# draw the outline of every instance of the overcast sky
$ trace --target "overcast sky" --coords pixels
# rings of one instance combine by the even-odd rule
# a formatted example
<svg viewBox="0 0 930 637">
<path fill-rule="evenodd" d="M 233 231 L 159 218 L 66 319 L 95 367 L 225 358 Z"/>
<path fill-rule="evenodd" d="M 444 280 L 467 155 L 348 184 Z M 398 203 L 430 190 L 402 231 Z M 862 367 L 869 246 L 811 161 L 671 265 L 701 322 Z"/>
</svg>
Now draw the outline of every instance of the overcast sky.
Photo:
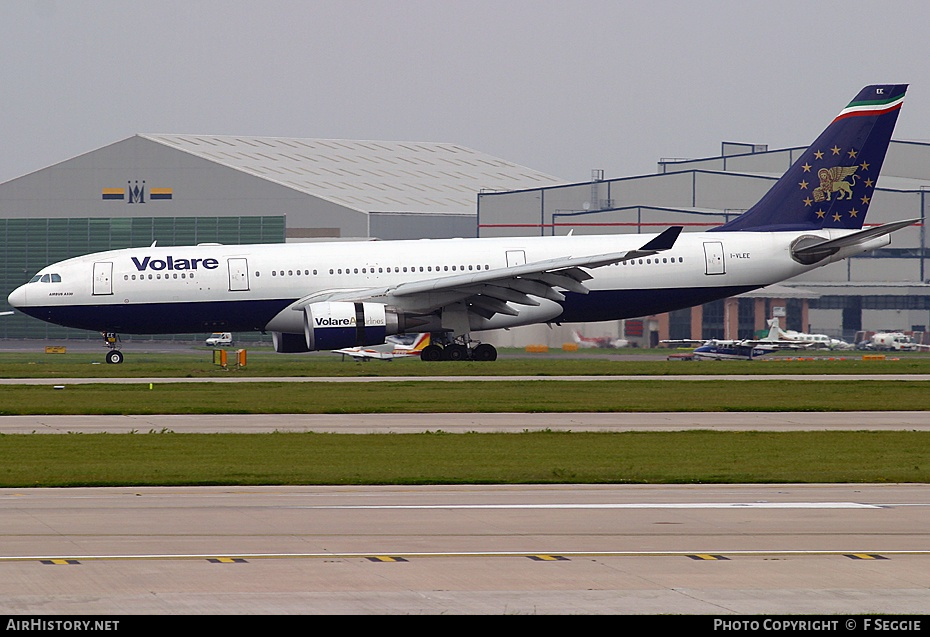
<svg viewBox="0 0 930 637">
<path fill-rule="evenodd" d="M 631 1 L 619 0 L 251 0 L 5 0 L 0 6 L 0 183 L 140 133 L 172 133 L 445 142 L 463 145 L 569 181 L 587 181 L 595 168 L 611 178 L 654 172 L 659 158 L 719 155 L 721 141 L 764 143 L 773 148 L 808 144 L 866 83 L 910 83 L 895 139 L 930 140 L 930 3 L 925 0 L 842 1 L 758 0 Z"/>
</svg>

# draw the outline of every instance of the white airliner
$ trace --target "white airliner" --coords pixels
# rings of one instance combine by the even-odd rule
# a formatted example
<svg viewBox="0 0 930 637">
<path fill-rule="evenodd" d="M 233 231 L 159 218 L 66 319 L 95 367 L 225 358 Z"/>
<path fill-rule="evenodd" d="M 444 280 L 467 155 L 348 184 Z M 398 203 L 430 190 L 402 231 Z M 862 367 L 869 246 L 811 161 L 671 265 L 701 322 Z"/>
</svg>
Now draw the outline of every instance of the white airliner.
<svg viewBox="0 0 930 637">
<path fill-rule="evenodd" d="M 860 91 L 776 184 L 747 212 L 712 231 L 681 233 L 674 226 L 657 235 L 624 235 L 462 239 L 127 248 L 77 257 L 47 266 L 9 295 L 9 303 L 19 311 L 51 323 L 105 333 L 271 332 L 278 352 L 329 350 L 383 343 L 386 336 L 406 332 L 431 332 L 431 344 L 421 353 L 421 360 L 495 360 L 495 347 L 472 339 L 472 333 L 539 323 L 581 323 L 640 317 L 692 306 L 760 288 L 890 243 L 890 233 L 920 220 L 907 220 L 863 229 L 863 224 L 907 85 L 873 85 Z M 107 362 L 121 363 L 122 353 L 114 347 L 107 354 Z"/>
</svg>

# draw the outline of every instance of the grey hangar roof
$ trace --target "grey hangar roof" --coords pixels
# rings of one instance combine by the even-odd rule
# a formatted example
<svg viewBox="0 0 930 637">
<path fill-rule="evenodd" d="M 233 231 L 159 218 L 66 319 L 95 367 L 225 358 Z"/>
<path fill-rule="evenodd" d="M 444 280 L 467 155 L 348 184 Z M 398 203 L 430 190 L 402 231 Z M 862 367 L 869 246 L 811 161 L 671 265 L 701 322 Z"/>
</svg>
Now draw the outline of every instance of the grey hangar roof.
<svg viewBox="0 0 930 637">
<path fill-rule="evenodd" d="M 139 134 L 140 137 L 359 211 L 475 215 L 477 193 L 483 191 L 502 191 L 544 186 L 565 182 L 560 179 L 454 143 L 379 141 L 266 137 L 164 134 Z"/>
</svg>

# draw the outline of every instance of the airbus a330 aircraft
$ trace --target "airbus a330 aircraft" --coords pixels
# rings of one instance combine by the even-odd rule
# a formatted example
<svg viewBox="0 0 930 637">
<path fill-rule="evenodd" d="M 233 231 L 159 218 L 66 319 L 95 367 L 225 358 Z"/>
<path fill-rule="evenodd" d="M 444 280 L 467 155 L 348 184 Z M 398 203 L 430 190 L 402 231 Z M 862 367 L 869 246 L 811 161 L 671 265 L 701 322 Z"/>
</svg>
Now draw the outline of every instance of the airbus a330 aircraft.
<svg viewBox="0 0 930 637">
<path fill-rule="evenodd" d="M 707 232 L 680 233 L 682 227 L 672 227 L 659 234 L 423 240 L 131 248 L 86 255 L 49 265 L 8 296 L 15 309 L 54 324 L 111 334 L 120 333 L 148 334 L 254 330 L 271 333 L 277 352 L 327 350 L 383 343 L 387 335 L 409 332 L 431 332 L 431 344 L 421 353 L 421 360 L 495 360 L 495 347 L 471 339 L 474 332 L 541 323 L 591 322 L 639 317 L 697 305 L 760 288 L 890 243 L 889 233 L 918 221 L 908 220 L 862 229 L 907 85 L 872 85 L 861 90 L 773 187 L 746 213 Z M 121 363 L 122 353 L 114 348 L 107 353 L 107 362 Z"/>
</svg>

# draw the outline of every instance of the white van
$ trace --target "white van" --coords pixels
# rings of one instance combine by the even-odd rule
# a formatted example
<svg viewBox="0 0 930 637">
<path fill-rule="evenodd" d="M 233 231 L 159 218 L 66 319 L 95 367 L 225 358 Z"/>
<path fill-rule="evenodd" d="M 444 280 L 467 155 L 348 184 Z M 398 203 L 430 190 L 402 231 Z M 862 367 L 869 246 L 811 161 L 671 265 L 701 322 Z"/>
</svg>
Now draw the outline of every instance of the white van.
<svg viewBox="0 0 930 637">
<path fill-rule="evenodd" d="M 205 344 L 212 347 L 221 346 L 229 346 L 233 345 L 232 333 L 225 333 L 215 332 L 205 340 Z"/>
</svg>

